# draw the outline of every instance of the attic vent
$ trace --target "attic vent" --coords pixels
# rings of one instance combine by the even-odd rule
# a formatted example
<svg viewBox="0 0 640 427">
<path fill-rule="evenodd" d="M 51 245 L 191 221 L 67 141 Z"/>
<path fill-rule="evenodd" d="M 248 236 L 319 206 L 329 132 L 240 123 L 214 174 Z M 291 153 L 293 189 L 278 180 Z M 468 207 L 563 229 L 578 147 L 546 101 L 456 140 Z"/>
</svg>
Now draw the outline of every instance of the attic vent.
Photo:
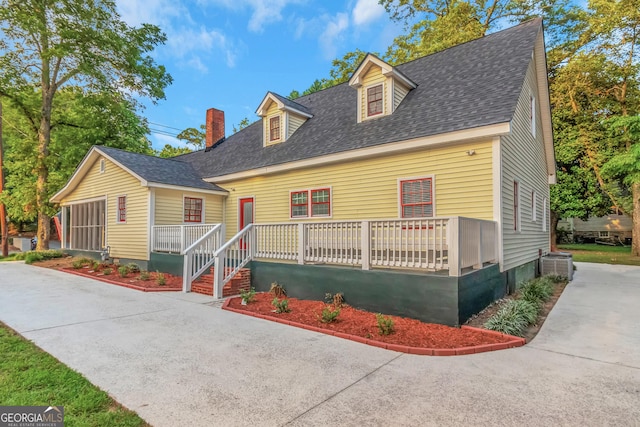
<svg viewBox="0 0 640 427">
<path fill-rule="evenodd" d="M 101 174 L 105 172 L 105 159 L 101 159 L 100 162 L 100 169 L 99 169 Z"/>
</svg>

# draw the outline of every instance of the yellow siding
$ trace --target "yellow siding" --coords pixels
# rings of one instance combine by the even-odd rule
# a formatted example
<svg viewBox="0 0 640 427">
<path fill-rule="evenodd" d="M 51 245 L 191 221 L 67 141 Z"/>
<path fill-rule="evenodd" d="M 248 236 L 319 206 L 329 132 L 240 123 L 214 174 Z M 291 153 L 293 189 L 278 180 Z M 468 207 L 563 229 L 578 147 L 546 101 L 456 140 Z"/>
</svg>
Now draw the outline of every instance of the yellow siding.
<svg viewBox="0 0 640 427">
<path fill-rule="evenodd" d="M 539 250 L 548 251 L 550 246 L 549 233 L 549 214 L 546 215 L 546 228 L 542 223 L 544 217 L 543 208 L 548 210 L 549 188 L 542 132 L 541 117 L 535 73 L 535 61 L 531 60 L 512 122 L 512 134 L 501 139 L 502 158 L 503 250 L 504 263 L 503 268 L 507 270 L 537 259 Z M 519 180 L 521 231 L 514 231 L 514 180 Z M 532 136 L 530 118 L 530 94 L 536 96 L 536 136 Z M 536 210 L 536 221 L 533 221 L 532 208 L 532 190 L 537 193 Z"/>
<path fill-rule="evenodd" d="M 394 85 L 394 102 L 393 111 L 395 111 L 409 91 L 406 87 L 396 82 Z"/>
<path fill-rule="evenodd" d="M 204 211 L 205 223 L 210 224 L 222 223 L 222 214 L 223 196 L 212 195 L 201 193 L 157 188 L 153 190 L 155 193 L 155 210 L 154 225 L 172 225 L 183 224 L 183 197 L 191 197 L 203 199 L 204 205 L 203 207 Z"/>
<path fill-rule="evenodd" d="M 106 243 L 111 249 L 111 256 L 118 258 L 127 258 L 143 260 L 148 260 L 148 189 L 141 186 L 140 181 L 110 161 L 106 159 L 105 172 L 101 175 L 99 169 L 100 159 L 97 159 L 75 189 L 62 200 L 62 205 L 87 199 L 106 196 L 107 200 L 106 208 L 107 213 Z M 117 196 L 126 195 L 127 219 L 125 224 L 116 224 L 117 202 Z"/>
<path fill-rule="evenodd" d="M 389 107 L 390 105 L 387 94 L 387 86 L 389 83 L 387 78 L 382 73 L 382 69 L 377 66 L 371 66 L 370 68 L 364 76 L 362 80 L 361 95 L 361 120 L 367 120 L 367 88 L 371 86 L 383 83 L 383 97 L 384 105 L 382 115 L 386 114 L 390 111 Z"/>
<path fill-rule="evenodd" d="M 289 222 L 289 191 L 294 190 L 327 187 L 332 187 L 332 220 L 349 220 L 399 217 L 398 178 L 408 178 L 435 175 L 435 207 L 437 216 L 449 216 L 458 215 L 493 220 L 492 161 L 492 143 L 488 141 L 419 151 L 361 160 L 227 182 L 220 184 L 231 192 L 227 201 L 226 222 L 228 238 L 236 233 L 238 225 L 238 198 L 254 196 L 256 222 Z M 471 157 L 465 152 L 472 149 L 477 153 Z M 323 221 L 322 217 L 306 221 Z"/>
<path fill-rule="evenodd" d="M 288 118 L 288 129 L 287 138 L 288 138 L 304 123 L 306 119 L 302 117 L 289 113 L 287 114 Z"/>
<path fill-rule="evenodd" d="M 271 145 L 284 141 L 283 136 L 285 136 L 286 129 L 284 127 L 284 120 L 282 112 L 278 108 L 276 102 L 272 102 L 267 110 L 267 115 L 263 119 L 263 129 L 264 141 L 265 145 Z M 269 130 L 269 123 L 271 118 L 280 116 L 280 139 L 272 141 L 270 139 Z"/>
</svg>

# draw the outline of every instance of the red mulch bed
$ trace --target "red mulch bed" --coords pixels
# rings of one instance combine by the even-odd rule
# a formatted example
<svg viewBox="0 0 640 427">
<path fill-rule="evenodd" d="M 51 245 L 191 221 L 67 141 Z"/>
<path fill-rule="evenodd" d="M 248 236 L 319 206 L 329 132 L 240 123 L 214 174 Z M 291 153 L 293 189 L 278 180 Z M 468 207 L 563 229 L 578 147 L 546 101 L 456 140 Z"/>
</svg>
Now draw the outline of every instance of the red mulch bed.
<svg viewBox="0 0 640 427">
<path fill-rule="evenodd" d="M 335 332 L 340 332 L 386 343 L 414 347 L 449 349 L 508 342 L 514 338 L 474 330 L 462 329 L 436 324 L 426 323 L 413 319 L 404 318 L 396 316 L 386 316 L 393 319 L 395 332 L 386 336 L 380 335 L 375 314 L 344 305 L 335 323 L 324 323 L 320 321 L 320 313 L 327 304 L 317 301 L 288 298 L 291 312 L 278 314 L 274 313 L 274 307 L 271 303 L 275 297 L 268 293 L 256 294 L 255 300 L 247 305 L 241 305 L 241 298 L 237 297 L 230 300 L 228 304 L 229 308 L 257 313 L 268 317 L 301 323 Z"/>
<path fill-rule="evenodd" d="M 92 277 L 99 280 L 120 283 L 124 286 L 147 289 L 156 291 L 163 290 L 182 290 L 182 277 L 163 273 L 165 277 L 165 285 L 158 284 L 157 279 L 158 273 L 154 272 L 149 272 L 149 280 L 140 280 L 140 273 L 128 273 L 125 277 L 121 277 L 116 268 L 118 267 L 102 264 L 95 270 L 90 266 L 85 266 L 79 269 L 72 268 L 60 268 L 60 270 L 68 272 Z M 105 269 L 111 269 L 111 274 L 105 274 Z"/>
</svg>

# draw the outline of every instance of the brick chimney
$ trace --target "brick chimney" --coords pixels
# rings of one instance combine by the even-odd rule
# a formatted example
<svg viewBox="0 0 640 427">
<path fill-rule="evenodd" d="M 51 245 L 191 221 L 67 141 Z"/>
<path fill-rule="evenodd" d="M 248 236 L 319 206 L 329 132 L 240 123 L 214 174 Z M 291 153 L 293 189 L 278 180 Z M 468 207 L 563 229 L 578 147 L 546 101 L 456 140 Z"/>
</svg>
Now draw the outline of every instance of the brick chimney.
<svg viewBox="0 0 640 427">
<path fill-rule="evenodd" d="M 205 151 L 211 150 L 215 144 L 225 139 L 225 125 L 224 112 L 211 107 L 206 113 L 206 144 Z"/>
</svg>

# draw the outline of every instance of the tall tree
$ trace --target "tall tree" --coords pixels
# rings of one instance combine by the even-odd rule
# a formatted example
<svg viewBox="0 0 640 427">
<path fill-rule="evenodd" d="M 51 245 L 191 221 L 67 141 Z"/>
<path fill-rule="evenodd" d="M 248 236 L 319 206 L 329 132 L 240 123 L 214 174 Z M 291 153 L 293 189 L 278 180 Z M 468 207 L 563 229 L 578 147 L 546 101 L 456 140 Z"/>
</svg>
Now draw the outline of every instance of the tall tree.
<svg viewBox="0 0 640 427">
<path fill-rule="evenodd" d="M 193 146 L 193 150 L 198 150 L 204 148 L 205 144 L 206 136 L 206 127 L 204 124 L 199 126 L 199 129 L 193 128 L 187 128 L 181 131 L 177 136 L 178 139 L 185 141 L 189 145 Z"/>
<path fill-rule="evenodd" d="M 3 201 L 0 198 L 0 248 L 2 256 L 4 257 L 8 256 L 8 227 L 6 207 Z M 4 191 L 4 147 L 3 142 L 2 121 L 3 117 L 2 108 L 2 104 L 0 101 L 0 197 Z"/>
<path fill-rule="evenodd" d="M 169 158 L 177 156 L 183 154 L 191 153 L 193 151 L 187 147 L 175 147 L 169 144 L 165 144 L 165 145 L 157 154 L 158 157 L 165 158 Z"/>
<path fill-rule="evenodd" d="M 131 102 L 135 102 L 133 96 L 138 95 L 155 100 L 164 98 L 164 89 L 172 80 L 163 66 L 158 66 L 148 54 L 156 46 L 165 42 L 165 36 L 158 27 L 146 24 L 138 28 L 129 26 L 120 19 L 112 0 L 60 0 L 56 1 L 36 0 L 1 0 L 0 5 L 0 26 L 3 36 L 0 41 L 0 95 L 8 99 L 21 110 L 37 134 L 36 175 L 36 207 L 38 215 L 38 249 L 48 249 L 50 219 L 48 197 L 52 113 L 57 106 L 55 101 L 58 90 L 66 85 L 79 85 L 88 93 L 111 93 L 129 97 Z M 26 104 L 22 94 L 34 91 L 40 95 L 39 108 L 35 110 Z"/>
<path fill-rule="evenodd" d="M 250 125 L 250 123 L 248 117 L 244 117 L 237 125 L 233 125 L 233 133 L 236 133 Z"/>
</svg>

